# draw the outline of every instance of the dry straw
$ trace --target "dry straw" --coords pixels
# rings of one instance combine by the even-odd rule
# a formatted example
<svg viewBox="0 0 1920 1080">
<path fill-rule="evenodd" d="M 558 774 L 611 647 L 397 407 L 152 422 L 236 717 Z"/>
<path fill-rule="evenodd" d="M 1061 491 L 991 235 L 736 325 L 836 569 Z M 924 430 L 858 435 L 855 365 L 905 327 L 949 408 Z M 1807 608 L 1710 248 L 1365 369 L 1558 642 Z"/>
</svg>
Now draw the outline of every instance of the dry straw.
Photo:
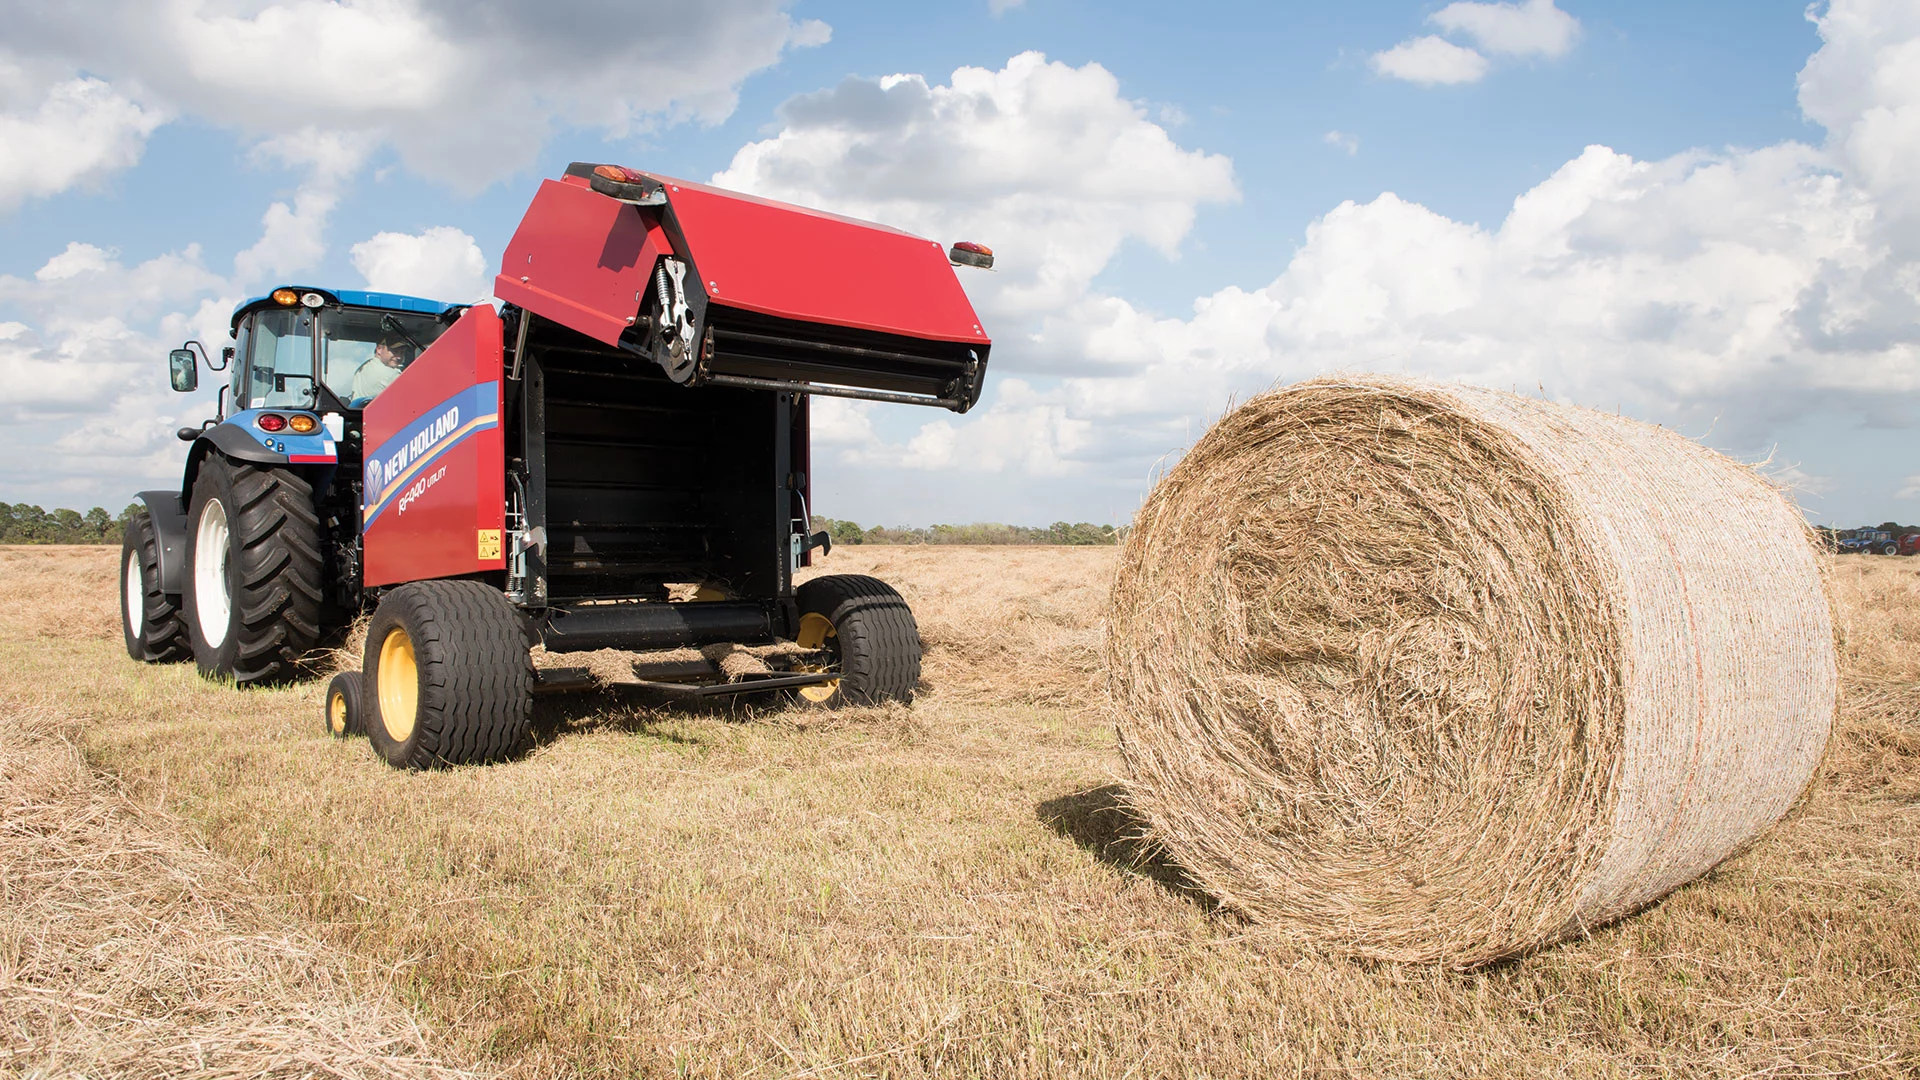
<svg viewBox="0 0 1920 1080">
<path fill-rule="evenodd" d="M 89 769 L 68 737 L 80 722 L 10 705 L 0 716 L 0 1077 L 395 1078 L 446 1080 L 476 1075 L 438 1061 L 426 1035 L 370 967 L 311 939 L 255 901 L 228 867 L 180 837 L 167 819 L 139 809 Z"/>
<path fill-rule="evenodd" d="M 1225 904 L 1293 939 L 1376 957 L 1473 966 L 1536 948 L 1651 903 L 1734 853 L 1794 805 L 1819 764 L 1836 706 L 1836 666 L 1820 564 L 1793 505 L 1751 470 L 1671 432 L 1592 411 L 1481 389 L 1372 378 L 1321 380 L 1266 394 L 1225 417 L 1163 479 L 1137 517 L 1110 600 L 1107 658 L 1134 802 L 1172 855 Z"/>
</svg>

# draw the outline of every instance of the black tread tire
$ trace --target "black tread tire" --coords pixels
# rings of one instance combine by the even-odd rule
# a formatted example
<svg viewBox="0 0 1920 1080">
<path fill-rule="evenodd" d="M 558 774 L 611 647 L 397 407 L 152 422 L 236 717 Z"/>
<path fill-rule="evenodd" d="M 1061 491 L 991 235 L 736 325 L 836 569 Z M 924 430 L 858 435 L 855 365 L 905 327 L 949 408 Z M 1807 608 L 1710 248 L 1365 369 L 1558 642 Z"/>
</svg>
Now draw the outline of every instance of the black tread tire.
<svg viewBox="0 0 1920 1080">
<path fill-rule="evenodd" d="M 903 597 L 885 581 L 865 575 L 828 575 L 808 581 L 795 590 L 799 612 L 823 614 L 834 626 L 841 676 L 836 692 L 828 699 L 810 704 L 829 709 L 850 705 L 869 705 L 892 701 L 910 703 L 921 676 L 922 644 L 912 612 Z"/>
<path fill-rule="evenodd" d="M 125 529 L 121 562 L 121 603 L 124 641 L 130 657 L 141 662 L 162 663 L 182 661 L 192 656 L 192 644 L 180 607 L 180 597 L 161 592 L 158 536 L 148 510 L 143 507 L 132 515 Z M 126 601 L 129 571 L 137 572 L 143 599 L 142 622 L 137 632 Z"/>
<path fill-rule="evenodd" d="M 328 734 L 335 738 L 344 739 L 364 733 L 364 717 L 362 705 L 362 678 L 359 672 L 342 672 L 335 675 L 330 681 L 323 699 L 323 726 Z M 334 721 L 334 709 L 337 698 L 343 703 L 344 723 L 336 728 Z"/>
<path fill-rule="evenodd" d="M 317 645 L 321 634 L 322 562 L 319 525 L 309 482 L 290 470 L 236 462 L 216 453 L 204 460 L 193 487 L 188 526 L 183 610 L 199 672 L 208 679 L 231 679 L 239 685 L 274 685 L 290 682 L 300 674 L 300 662 Z M 199 528 L 205 505 L 219 498 L 228 511 L 230 550 L 228 576 L 231 604 L 227 633 L 218 647 L 208 644 L 199 622 L 194 571 Z"/>
<path fill-rule="evenodd" d="M 497 589 L 477 581 L 437 580 L 409 583 L 382 595 L 369 626 L 364 652 L 362 684 L 362 727 L 382 756 L 395 768 L 420 769 L 495 762 L 507 758 L 526 737 L 532 714 L 533 671 L 524 619 Z M 378 661 L 389 634 L 402 629 L 413 642 L 418 674 L 417 712 L 410 736 L 396 741 L 382 716 Z"/>
</svg>

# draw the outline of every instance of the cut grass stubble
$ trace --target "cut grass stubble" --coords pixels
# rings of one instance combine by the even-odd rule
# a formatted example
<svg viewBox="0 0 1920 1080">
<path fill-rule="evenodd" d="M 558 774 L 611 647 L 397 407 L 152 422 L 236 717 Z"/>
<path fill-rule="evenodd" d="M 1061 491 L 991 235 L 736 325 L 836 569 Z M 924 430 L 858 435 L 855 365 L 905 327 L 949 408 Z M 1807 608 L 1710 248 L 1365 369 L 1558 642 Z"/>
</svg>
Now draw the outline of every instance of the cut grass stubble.
<svg viewBox="0 0 1920 1080">
<path fill-rule="evenodd" d="M 1792 1071 L 1898 1076 L 1920 1065 L 1920 867 L 1920 745 L 1914 735 L 1920 673 L 1920 563 L 1892 560 L 1840 570 L 1850 694 L 1824 782 L 1799 813 L 1746 854 L 1644 914 L 1553 951 L 1472 974 L 1336 959 L 1284 945 L 1219 912 L 1133 839 L 1140 827 L 1111 797 L 1117 763 L 1110 721 L 1096 703 L 1097 620 L 1115 554 L 1107 549 L 839 549 L 822 570 L 882 576 L 908 595 L 929 645 L 928 690 L 911 710 L 736 715 L 677 711 L 604 695 L 542 702 L 536 750 L 505 766 L 409 776 L 381 765 L 363 741 L 333 742 L 320 733 L 317 685 L 249 694 L 200 683 L 189 669 L 133 666 L 118 647 L 110 552 L 0 553 L 9 594 L 71 597 L 58 617 L 31 615 L 0 628 L 1 707 L 61 717 L 91 764 L 119 775 L 138 802 L 162 807 L 235 872 L 231 888 L 378 975 L 433 1033 L 440 1058 L 532 1076 L 1178 1076 L 1750 1073 Z"/>
</svg>

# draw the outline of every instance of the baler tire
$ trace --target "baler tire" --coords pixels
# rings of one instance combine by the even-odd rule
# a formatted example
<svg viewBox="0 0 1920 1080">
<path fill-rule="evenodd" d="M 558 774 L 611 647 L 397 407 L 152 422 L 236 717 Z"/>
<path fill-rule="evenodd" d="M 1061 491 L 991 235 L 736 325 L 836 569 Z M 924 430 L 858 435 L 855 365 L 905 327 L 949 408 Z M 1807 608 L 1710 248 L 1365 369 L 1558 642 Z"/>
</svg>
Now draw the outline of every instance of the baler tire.
<svg viewBox="0 0 1920 1080">
<path fill-rule="evenodd" d="M 340 672 L 330 680 L 323 702 L 323 720 L 327 733 L 335 738 L 344 739 L 363 733 L 364 717 L 362 702 L 362 675 L 358 672 Z"/>
<path fill-rule="evenodd" d="M 278 685 L 297 678 L 303 658 L 318 644 L 321 635 L 320 612 L 323 586 L 320 528 L 309 482 L 290 470 L 236 462 L 214 453 L 203 462 L 193 488 L 187 539 L 184 612 L 199 673 L 209 679 L 230 679 L 240 685 Z M 201 551 L 203 540 L 225 533 L 225 555 Z M 224 587 L 224 620 L 213 598 L 201 596 L 202 589 Z M 206 528 L 215 503 L 223 523 L 219 529 Z"/>
<path fill-rule="evenodd" d="M 497 762 L 508 757 L 526 737 L 532 714 L 533 673 L 524 619 L 499 590 L 478 581 L 437 580 L 408 583 L 383 595 L 368 628 L 363 665 L 363 727 L 374 746 L 393 767 L 415 770 Z"/>
<path fill-rule="evenodd" d="M 835 683 L 796 691 L 795 698 L 803 704 L 825 709 L 892 702 L 910 703 L 921 676 L 922 644 L 914 617 L 904 598 L 886 582 L 865 575 L 830 575 L 811 580 L 798 588 L 796 596 L 805 634 L 809 617 L 824 618 L 829 627 L 826 645 L 837 657 L 840 677 Z"/>
<path fill-rule="evenodd" d="M 124 533 L 121 566 L 121 609 L 124 641 L 130 657 L 140 662 L 163 663 L 180 661 L 192 657 L 192 643 L 180 609 L 180 597 L 161 592 L 159 540 L 149 512 L 143 507 L 132 514 Z"/>
</svg>

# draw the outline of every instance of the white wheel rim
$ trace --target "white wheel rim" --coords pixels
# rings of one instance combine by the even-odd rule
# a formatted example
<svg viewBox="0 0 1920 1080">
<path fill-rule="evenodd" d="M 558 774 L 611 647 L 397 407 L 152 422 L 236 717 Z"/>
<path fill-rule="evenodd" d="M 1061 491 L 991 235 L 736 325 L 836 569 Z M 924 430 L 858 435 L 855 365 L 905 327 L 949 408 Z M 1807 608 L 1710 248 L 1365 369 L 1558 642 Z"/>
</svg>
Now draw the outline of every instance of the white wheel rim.
<svg viewBox="0 0 1920 1080">
<path fill-rule="evenodd" d="M 210 647 L 220 648 L 228 634 L 231 609 L 228 575 L 229 562 L 230 528 L 223 504 L 217 499 L 210 499 L 204 504 L 195 537 L 194 590 L 197 619 L 203 638 Z"/>
<path fill-rule="evenodd" d="M 139 552 L 137 548 L 128 552 L 124 573 L 123 587 L 126 622 L 134 641 L 140 641 L 144 633 L 144 588 L 139 561 Z"/>
</svg>

